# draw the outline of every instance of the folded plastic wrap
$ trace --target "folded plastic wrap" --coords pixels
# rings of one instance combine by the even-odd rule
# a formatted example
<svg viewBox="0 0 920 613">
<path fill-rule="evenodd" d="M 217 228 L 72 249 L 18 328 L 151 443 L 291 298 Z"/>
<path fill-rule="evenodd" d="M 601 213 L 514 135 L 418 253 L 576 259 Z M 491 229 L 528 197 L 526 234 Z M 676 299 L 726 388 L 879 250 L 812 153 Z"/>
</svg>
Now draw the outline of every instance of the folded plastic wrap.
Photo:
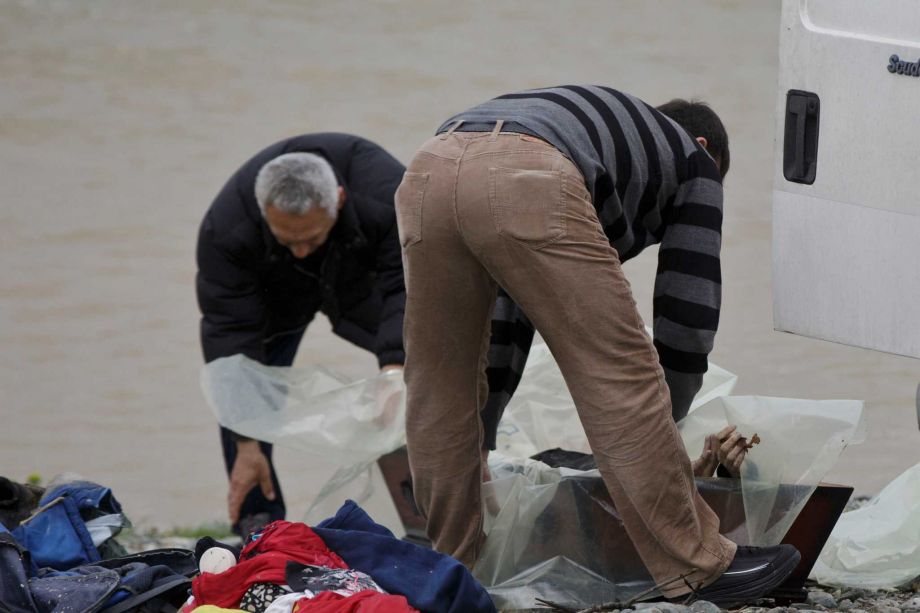
<svg viewBox="0 0 920 613">
<path fill-rule="evenodd" d="M 920 462 L 895 479 L 864 507 L 842 514 L 812 570 L 811 578 L 825 584 L 869 588 L 892 588 L 900 586 L 920 576 Z"/>
<path fill-rule="evenodd" d="M 201 370 L 201 384 L 205 397 L 221 425 L 245 436 L 300 450 L 306 455 L 320 458 L 344 468 L 371 462 L 405 444 L 405 395 L 401 371 L 391 371 L 372 378 L 353 382 L 319 367 L 275 367 L 263 365 L 242 355 L 236 355 L 209 362 Z"/>
</svg>

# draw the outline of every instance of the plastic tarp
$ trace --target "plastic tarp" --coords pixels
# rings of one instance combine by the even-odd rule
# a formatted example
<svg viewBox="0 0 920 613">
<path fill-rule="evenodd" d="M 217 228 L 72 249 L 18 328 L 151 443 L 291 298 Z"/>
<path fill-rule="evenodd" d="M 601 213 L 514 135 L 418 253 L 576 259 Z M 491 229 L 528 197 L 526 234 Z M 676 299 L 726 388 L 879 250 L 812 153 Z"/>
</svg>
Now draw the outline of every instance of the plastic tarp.
<svg viewBox="0 0 920 613">
<path fill-rule="evenodd" d="M 920 462 L 896 478 L 865 506 L 842 515 L 822 551 L 810 577 L 824 584 L 870 588 L 892 588 L 900 586 L 920 576 Z"/>
<path fill-rule="evenodd" d="M 580 471 L 564 468 L 551 468 L 537 461 L 495 457 L 490 460 L 494 480 L 484 485 L 487 540 L 473 575 L 484 584 L 500 610 L 530 609 L 538 598 L 576 609 L 616 600 L 622 602 L 654 585 L 634 547 L 597 471 Z M 745 536 L 742 494 L 739 480 L 697 479 L 697 485 L 705 499 L 721 518 L 724 530 L 733 538 Z"/>
<path fill-rule="evenodd" d="M 500 608 L 525 608 L 532 605 L 536 596 L 574 608 L 629 597 L 653 585 L 625 532 L 598 472 L 553 468 L 533 460 L 495 456 L 489 461 L 494 480 L 484 485 L 486 545 L 473 573 L 489 590 Z M 762 442 L 751 450 L 742 468 L 741 479 L 697 479 L 699 490 L 722 520 L 722 532 L 739 544 L 768 545 L 779 543 L 819 483 L 847 445 L 862 438 L 862 402 L 844 400 L 817 401 L 775 398 L 719 396 L 693 411 L 678 425 L 691 458 L 700 456 L 705 436 L 731 423 L 749 436 L 758 433 Z M 568 417 L 562 406 L 531 407 L 544 433 L 552 433 L 554 425 L 568 444 L 578 447 L 581 443 L 565 426 L 565 420 L 577 420 L 570 405 Z M 525 423 L 517 430 L 507 429 L 506 448 L 523 449 L 527 443 L 515 441 L 515 437 L 532 437 Z M 548 435 L 539 443 L 554 447 L 553 437 Z"/>
<path fill-rule="evenodd" d="M 353 381 L 319 366 L 267 367 L 241 354 L 213 360 L 201 368 L 200 381 L 205 399 L 221 425 L 243 435 L 294 449 L 340 467 L 323 486 L 306 513 L 304 521 L 315 523 L 335 513 L 344 499 L 349 498 L 363 505 L 374 495 L 373 481 L 377 458 L 405 445 L 405 390 L 400 371 L 383 373 L 368 379 Z M 498 450 L 507 455 L 525 457 L 547 448 L 558 446 L 579 451 L 590 451 L 578 418 L 573 419 L 572 402 L 555 362 L 545 344 L 536 342 L 531 350 L 520 387 L 508 406 L 498 433 Z M 736 380 L 735 375 L 711 364 L 693 407 L 710 398 L 729 393 Z M 544 423 L 552 423 L 555 433 L 541 428 Z"/>
<path fill-rule="evenodd" d="M 818 484 L 836 463 L 847 444 L 863 442 L 865 435 L 862 402 L 853 400 L 808 400 L 749 396 L 717 398 L 688 416 L 678 424 L 690 457 L 700 457 L 706 435 L 717 431 L 727 424 L 734 424 L 749 437 L 757 433 L 762 441 L 750 451 L 740 469 L 748 536 L 747 544 L 761 546 L 773 545 L 780 542 Z"/>
<path fill-rule="evenodd" d="M 405 444 L 405 411 L 404 388 L 401 371 L 390 371 L 369 379 L 352 382 L 321 367 L 275 367 L 263 365 L 239 354 L 210 362 L 202 368 L 201 383 L 205 397 L 221 425 L 245 436 L 299 450 L 309 457 L 317 457 L 342 466 L 371 462 Z"/>
<path fill-rule="evenodd" d="M 565 383 L 546 345 L 534 345 L 519 388 L 507 408 L 498 433 L 498 451 L 490 462 L 494 478 L 484 489 L 487 540 L 475 573 L 504 608 L 532 607 L 535 597 L 579 597 L 569 604 L 587 604 L 626 597 L 650 583 L 640 562 L 630 562 L 631 545 L 614 532 L 622 527 L 596 471 L 579 472 L 556 469 L 523 458 L 553 447 L 586 452 L 590 451 Z M 321 516 L 347 496 L 363 502 L 371 495 L 371 467 L 377 458 L 405 444 L 404 387 L 398 373 L 354 382 L 314 367 L 267 367 L 239 355 L 207 363 L 202 372 L 202 388 L 221 425 L 247 436 L 291 447 L 342 466 L 317 497 L 307 519 Z M 731 520 L 722 529 L 739 544 L 777 544 L 819 483 L 847 445 L 862 438 L 862 402 L 849 400 L 824 401 L 728 396 L 736 381 L 736 376 L 712 364 L 688 416 L 679 424 L 689 455 L 698 457 L 705 437 L 731 423 L 748 436 L 758 433 L 762 442 L 749 453 L 740 480 L 713 480 L 712 491 L 730 489 L 733 502 L 724 505 Z M 623 563 L 599 564 L 598 541 L 617 554 Z M 611 530 L 604 541 L 596 532 Z"/>
<path fill-rule="evenodd" d="M 275 367 L 263 365 L 242 355 L 235 355 L 210 362 L 201 369 L 201 385 L 205 398 L 221 425 L 246 436 L 295 449 L 345 467 L 369 463 L 405 444 L 405 395 L 401 372 L 394 371 L 354 382 L 321 367 Z M 519 388 L 507 407 L 498 432 L 498 452 L 511 457 L 527 457 L 548 448 L 559 447 L 575 451 L 589 452 L 583 429 L 574 413 L 574 406 L 557 365 L 545 343 L 534 343 Z M 737 377 L 712 363 L 691 410 L 714 398 L 730 394 Z"/>
<path fill-rule="evenodd" d="M 405 390 L 401 371 L 389 371 L 368 379 L 351 381 L 322 367 L 271 367 L 239 354 L 210 362 L 201 369 L 200 383 L 206 400 L 222 426 L 245 436 L 300 450 L 308 460 L 310 456 L 339 467 L 318 493 L 303 520 L 313 524 L 334 514 L 346 498 L 363 505 L 374 494 L 373 475 L 377 458 L 405 445 Z"/>
<path fill-rule="evenodd" d="M 627 598 L 651 586 L 651 581 L 629 540 L 597 471 L 558 470 L 525 458 L 550 448 L 591 452 L 562 375 L 545 344 L 533 347 L 520 386 L 505 412 L 498 431 L 497 452 L 489 461 L 494 480 L 484 485 L 486 545 L 474 571 L 503 609 L 532 607 L 536 597 L 575 607 Z M 701 389 L 679 427 L 690 458 L 700 456 L 706 436 L 734 423 L 748 438 L 757 433 L 762 441 L 748 455 L 739 480 L 698 479 L 701 492 L 722 520 L 722 532 L 739 544 L 766 545 L 779 543 L 826 473 L 833 467 L 846 445 L 864 440 L 863 402 L 852 400 L 812 400 L 729 396 L 737 380 L 735 375 L 711 363 Z"/>
</svg>

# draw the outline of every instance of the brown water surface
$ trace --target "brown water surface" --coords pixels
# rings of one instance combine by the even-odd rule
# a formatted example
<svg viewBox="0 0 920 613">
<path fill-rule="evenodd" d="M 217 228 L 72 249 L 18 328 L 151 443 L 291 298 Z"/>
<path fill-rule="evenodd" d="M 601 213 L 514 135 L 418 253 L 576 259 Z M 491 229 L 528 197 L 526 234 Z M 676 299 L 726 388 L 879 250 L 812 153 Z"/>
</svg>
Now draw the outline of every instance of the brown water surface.
<svg viewBox="0 0 920 613">
<path fill-rule="evenodd" d="M 226 490 L 214 420 L 200 395 L 194 250 L 198 221 L 227 176 L 248 156 L 272 141 L 302 132 L 336 130 L 358 133 L 382 143 L 404 162 L 444 118 L 477 102 L 508 91 L 566 83 L 601 83 L 632 92 L 655 104 L 677 96 L 707 98 L 722 115 L 731 133 L 732 171 L 728 177 L 724 248 L 724 312 L 713 360 L 741 376 L 737 392 L 778 396 L 866 399 L 871 433 L 866 444 L 849 449 L 829 478 L 872 493 L 920 459 L 920 438 L 912 404 L 920 362 L 778 333 L 771 323 L 771 193 L 779 2 L 667 1 L 339 2 L 160 1 L 155 3 L 0 0 L 0 473 L 14 478 L 72 470 L 113 487 L 136 521 L 169 526 L 221 518 Z M 318 362 L 356 376 L 374 372 L 374 358 L 332 337 L 325 322 L 317 322 L 303 343 L 299 363 Z M 293 517 L 298 516 L 329 471 L 281 450 L 279 461 Z M 625 267 L 648 319 L 655 258 L 650 252 Z"/>
</svg>

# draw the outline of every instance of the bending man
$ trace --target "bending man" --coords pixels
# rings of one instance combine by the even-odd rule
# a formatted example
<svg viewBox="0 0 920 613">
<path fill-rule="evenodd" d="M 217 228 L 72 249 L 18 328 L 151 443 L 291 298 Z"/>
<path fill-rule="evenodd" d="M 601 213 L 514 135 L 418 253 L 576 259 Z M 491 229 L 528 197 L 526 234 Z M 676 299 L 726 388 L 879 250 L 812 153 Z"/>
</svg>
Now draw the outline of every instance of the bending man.
<svg viewBox="0 0 920 613">
<path fill-rule="evenodd" d="M 608 88 L 567 86 L 504 95 L 453 117 L 416 154 L 397 193 L 396 205 L 409 289 L 405 320 L 408 449 L 416 496 L 436 548 L 473 566 L 483 541 L 480 478 L 482 434 L 478 413 L 488 391 L 486 369 L 490 315 L 499 285 L 520 306 L 552 350 L 573 397 L 599 469 L 634 544 L 653 577 L 660 581 L 686 573 L 691 584 L 705 586 L 699 596 L 725 605 L 757 597 L 779 585 L 798 563 L 798 552 L 786 546 L 759 550 L 737 547 L 719 534 L 719 519 L 696 492 L 690 463 L 672 416 L 672 402 L 682 413 L 700 386 L 717 325 L 721 290 L 720 262 L 723 178 L 729 167 L 728 140 L 721 122 L 707 106 L 676 101 L 658 110 L 629 95 Z M 655 291 L 654 343 L 646 335 L 620 263 L 656 243 L 661 243 Z M 663 591 L 677 597 L 689 589 L 679 581 Z"/>
<path fill-rule="evenodd" d="M 208 210 L 201 225 L 197 249 L 197 294 L 201 313 L 201 343 L 206 361 L 241 353 L 261 363 L 276 366 L 290 366 L 306 328 L 318 311 L 330 318 L 335 335 L 376 354 L 381 369 L 401 368 L 404 360 L 402 334 L 405 291 L 392 197 L 405 168 L 381 147 L 362 138 L 346 134 L 324 133 L 298 136 L 271 145 L 251 158 L 230 178 Z M 249 532 L 285 515 L 284 500 L 271 459 L 272 445 L 245 438 L 221 427 L 221 441 L 230 484 L 228 507 L 233 529 L 245 537 Z"/>
</svg>

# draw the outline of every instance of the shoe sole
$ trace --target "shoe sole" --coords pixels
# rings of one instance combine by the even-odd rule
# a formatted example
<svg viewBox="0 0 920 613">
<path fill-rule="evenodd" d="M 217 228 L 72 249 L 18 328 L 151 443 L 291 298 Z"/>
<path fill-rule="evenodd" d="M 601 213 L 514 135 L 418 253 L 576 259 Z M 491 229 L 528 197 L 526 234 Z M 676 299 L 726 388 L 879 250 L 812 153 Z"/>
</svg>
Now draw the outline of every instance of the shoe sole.
<svg viewBox="0 0 920 613">
<path fill-rule="evenodd" d="M 799 564 L 802 556 L 798 551 L 794 550 L 792 555 L 778 563 L 770 574 L 746 587 L 726 588 L 720 590 L 699 595 L 699 599 L 704 599 L 723 608 L 732 608 L 738 605 L 747 603 L 764 597 L 783 583 L 792 573 Z"/>
</svg>

